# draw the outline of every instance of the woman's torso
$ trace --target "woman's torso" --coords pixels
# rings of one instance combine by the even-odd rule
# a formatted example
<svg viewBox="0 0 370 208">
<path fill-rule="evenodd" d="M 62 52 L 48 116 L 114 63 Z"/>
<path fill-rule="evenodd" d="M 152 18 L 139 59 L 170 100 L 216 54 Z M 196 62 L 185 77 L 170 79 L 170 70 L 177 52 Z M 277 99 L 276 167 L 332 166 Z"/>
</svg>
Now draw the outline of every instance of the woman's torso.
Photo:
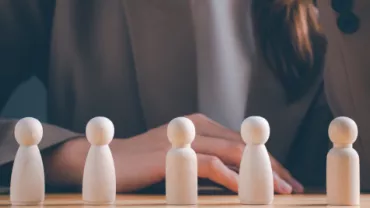
<svg viewBox="0 0 370 208">
<path fill-rule="evenodd" d="M 76 131 L 83 132 L 87 121 L 93 117 L 99 115 L 109 117 L 116 125 L 116 137 L 128 137 L 142 132 L 149 128 L 164 124 L 176 116 L 188 114 L 196 111 L 196 78 L 195 74 L 196 66 L 195 47 L 189 5 L 184 1 L 174 3 L 167 1 L 163 3 L 159 1 L 104 1 L 94 0 L 87 6 L 78 1 L 57 1 L 54 19 L 53 36 L 51 55 L 51 68 L 49 76 L 49 113 L 51 122 Z"/>
<path fill-rule="evenodd" d="M 254 44 L 254 40 L 250 33 L 252 29 L 249 16 L 249 1 L 228 1 L 222 4 L 216 4 L 212 1 L 204 1 L 193 4 L 188 1 L 175 2 L 165 1 L 104 1 L 94 0 L 87 6 L 77 1 L 57 1 L 53 23 L 51 49 L 50 67 L 48 79 L 48 110 L 51 123 L 79 132 L 84 132 L 87 121 L 95 116 L 105 116 L 111 119 L 116 127 L 116 137 L 125 138 L 144 132 L 149 129 L 166 123 L 175 117 L 197 112 L 201 112 L 230 128 L 237 130 L 243 118 L 250 115 L 261 115 L 269 121 L 271 128 L 271 137 L 267 145 L 270 152 L 282 163 L 291 163 L 290 157 L 301 158 L 301 162 L 308 160 L 291 153 L 292 146 L 311 107 L 322 90 L 322 78 L 318 80 L 306 96 L 299 101 L 292 104 L 286 102 L 283 88 L 259 56 Z M 319 130 L 319 135 L 312 134 L 327 146 L 327 136 L 320 135 L 323 131 Z M 308 165 L 300 164 L 303 168 Z"/>
</svg>

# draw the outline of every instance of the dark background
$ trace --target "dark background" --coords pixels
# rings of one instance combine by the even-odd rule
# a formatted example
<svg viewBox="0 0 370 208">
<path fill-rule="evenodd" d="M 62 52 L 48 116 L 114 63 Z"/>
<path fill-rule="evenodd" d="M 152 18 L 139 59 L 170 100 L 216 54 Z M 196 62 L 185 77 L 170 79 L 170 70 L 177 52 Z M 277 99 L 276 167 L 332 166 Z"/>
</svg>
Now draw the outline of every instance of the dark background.
<svg viewBox="0 0 370 208">
<path fill-rule="evenodd" d="M 8 101 L 7 105 L 2 110 L 1 117 L 12 118 L 22 118 L 28 116 L 34 117 L 38 119 L 43 122 L 47 122 L 46 101 L 46 91 L 44 87 L 40 81 L 36 78 L 33 78 L 21 85 L 15 90 L 12 96 Z"/>
</svg>

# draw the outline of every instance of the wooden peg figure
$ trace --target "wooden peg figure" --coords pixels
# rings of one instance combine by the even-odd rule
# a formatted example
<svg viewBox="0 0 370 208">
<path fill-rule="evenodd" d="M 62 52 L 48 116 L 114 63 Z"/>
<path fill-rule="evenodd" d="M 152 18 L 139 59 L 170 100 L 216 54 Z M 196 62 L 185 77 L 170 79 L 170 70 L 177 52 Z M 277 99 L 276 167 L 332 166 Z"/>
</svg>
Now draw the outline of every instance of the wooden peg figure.
<svg viewBox="0 0 370 208">
<path fill-rule="evenodd" d="M 241 203 L 249 205 L 266 205 L 272 203 L 274 196 L 273 174 L 269 155 L 265 145 L 270 135 L 270 128 L 268 122 L 264 118 L 257 116 L 251 116 L 244 120 L 241 126 L 241 134 L 242 138 L 246 144 L 242 157 L 239 173 L 238 195 Z"/>
<path fill-rule="evenodd" d="M 327 201 L 329 205 L 340 205 L 345 206 L 360 205 L 360 169 L 359 156 L 355 149 L 352 146 L 356 140 L 358 135 L 358 131 L 356 123 L 351 119 L 347 117 L 338 117 L 332 121 L 329 127 L 329 135 L 330 139 L 333 143 L 333 148 L 328 152 L 327 157 Z"/>
<path fill-rule="evenodd" d="M 168 138 L 172 145 L 172 147 L 168 152 L 166 158 L 166 200 L 168 205 L 193 205 L 197 204 L 198 192 L 198 181 L 197 158 L 195 151 L 190 147 L 196 135 L 194 125 L 190 119 L 184 117 L 180 117 L 172 120 L 168 125 L 167 132 Z"/>
<path fill-rule="evenodd" d="M 45 186 L 44 167 L 40 151 L 37 145 L 41 142 L 43 135 L 43 128 L 41 123 L 36 118 L 27 117 L 18 121 L 14 130 L 15 138 L 19 145 L 20 145 L 13 164 L 10 187 L 10 200 L 13 205 L 37 205 L 43 203 L 45 196 Z"/>
<path fill-rule="evenodd" d="M 102 117 L 95 117 L 89 121 L 86 127 L 86 135 L 87 139 L 91 145 L 86 159 L 83 176 L 83 185 L 82 190 L 83 200 L 88 204 L 94 204 L 98 205 L 109 204 L 114 204 L 116 197 L 116 178 L 114 160 L 108 144 L 113 140 L 114 134 L 114 125 L 108 118 Z"/>
</svg>

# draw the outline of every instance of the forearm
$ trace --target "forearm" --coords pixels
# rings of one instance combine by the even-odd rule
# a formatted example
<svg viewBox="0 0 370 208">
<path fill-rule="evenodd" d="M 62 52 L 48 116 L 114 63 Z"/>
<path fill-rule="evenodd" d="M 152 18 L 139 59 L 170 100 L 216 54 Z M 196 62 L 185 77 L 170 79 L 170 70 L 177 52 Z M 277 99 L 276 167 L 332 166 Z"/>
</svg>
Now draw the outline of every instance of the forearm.
<svg viewBox="0 0 370 208">
<path fill-rule="evenodd" d="M 86 138 L 80 137 L 78 138 L 72 139 L 54 148 L 50 148 L 43 153 L 44 166 L 45 170 L 45 179 L 47 184 L 52 186 L 61 187 L 73 187 L 82 185 L 83 173 L 86 157 L 90 147 L 90 143 L 88 142 Z M 122 142 L 118 139 L 114 139 L 111 144 L 113 157 L 118 160 L 119 149 Z"/>
<path fill-rule="evenodd" d="M 82 181 L 83 169 L 85 160 L 89 147 L 88 141 L 84 138 L 76 138 L 68 141 L 55 147 L 48 149 L 43 152 L 43 157 L 45 173 L 45 180 L 48 185 L 57 186 L 76 186 L 81 185 Z"/>
</svg>

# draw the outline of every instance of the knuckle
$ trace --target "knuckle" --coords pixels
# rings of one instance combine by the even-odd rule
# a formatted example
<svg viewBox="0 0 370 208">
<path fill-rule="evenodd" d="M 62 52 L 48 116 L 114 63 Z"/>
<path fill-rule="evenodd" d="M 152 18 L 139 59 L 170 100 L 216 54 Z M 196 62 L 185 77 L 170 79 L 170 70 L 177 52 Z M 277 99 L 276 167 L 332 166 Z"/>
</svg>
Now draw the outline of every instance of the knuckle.
<svg viewBox="0 0 370 208">
<path fill-rule="evenodd" d="M 281 173 L 282 171 L 281 175 L 282 174 L 287 178 L 291 178 L 292 177 L 291 173 L 287 170 L 288 169 L 282 168 Z"/>
<path fill-rule="evenodd" d="M 244 151 L 245 147 L 245 145 L 239 144 L 237 146 L 236 144 L 233 148 L 233 151 L 237 154 L 238 154 L 242 155 Z"/>
<path fill-rule="evenodd" d="M 225 142 L 224 146 L 223 144 L 224 150 L 224 152 L 228 152 L 232 154 L 240 155 L 240 157 L 243 153 L 245 146 L 246 145 L 240 144 L 236 144 L 233 142 Z"/>
<path fill-rule="evenodd" d="M 274 171 L 273 172 L 273 177 L 274 181 L 278 180 L 279 178 L 278 174 Z"/>
<path fill-rule="evenodd" d="M 278 173 L 274 172 L 273 173 L 273 181 L 274 185 L 279 185 L 282 179 L 280 177 Z"/>
<path fill-rule="evenodd" d="M 214 170 L 218 168 L 216 167 L 218 167 L 220 163 L 220 159 L 218 157 L 214 156 L 209 156 L 208 161 L 207 159 L 208 166 L 210 170 Z"/>
</svg>

